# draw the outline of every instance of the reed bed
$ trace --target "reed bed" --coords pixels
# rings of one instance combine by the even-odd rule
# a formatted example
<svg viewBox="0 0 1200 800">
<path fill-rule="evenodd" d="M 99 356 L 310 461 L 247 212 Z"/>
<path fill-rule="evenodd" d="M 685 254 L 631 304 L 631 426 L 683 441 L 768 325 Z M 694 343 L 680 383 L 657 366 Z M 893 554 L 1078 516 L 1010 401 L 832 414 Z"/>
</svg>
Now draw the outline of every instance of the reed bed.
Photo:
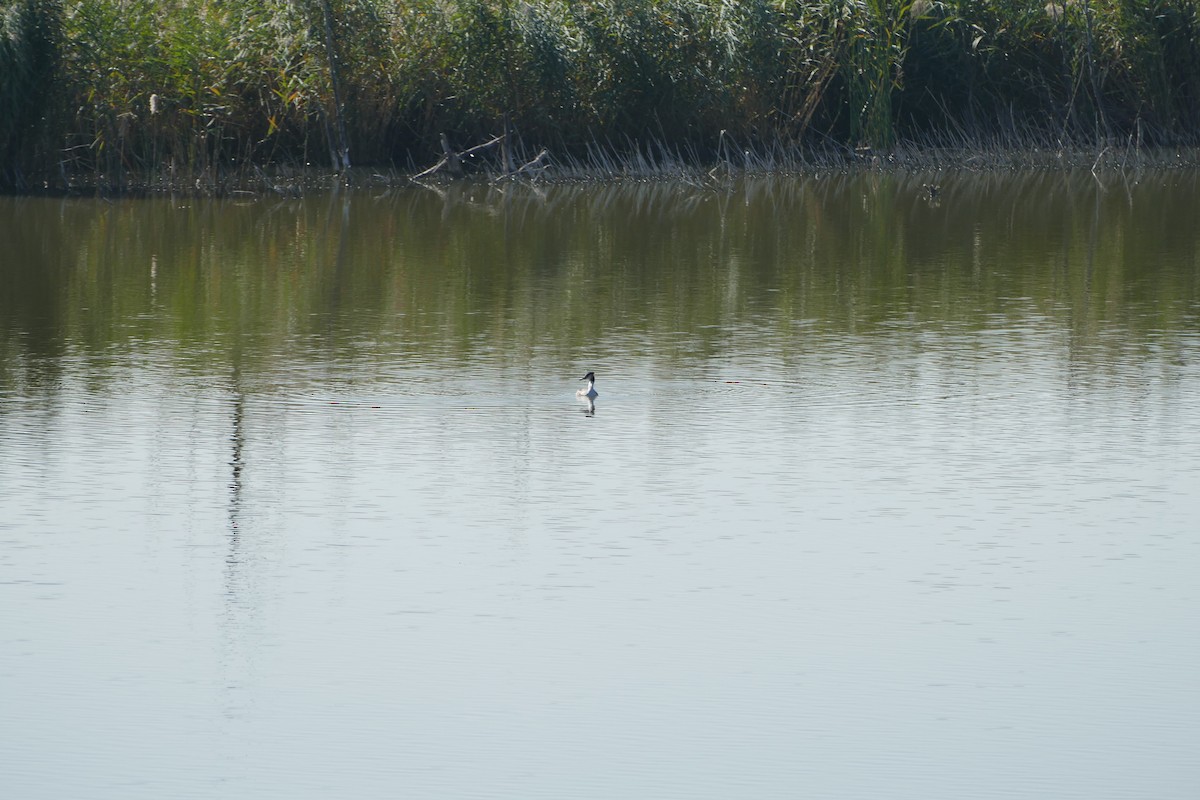
<svg viewBox="0 0 1200 800">
<path fill-rule="evenodd" d="M 648 174 L 705 175 L 723 171 L 789 171 L 831 166 L 870 167 L 1161 161 L 1160 149 L 1196 146 L 1200 127 L 1200 0 L 908 0 L 78 0 L 0 0 L 0 186 L 15 189 L 89 187 L 117 190 L 267 188 L 289 192 L 311 181 L 363 179 L 406 180 L 440 159 L 492 140 L 498 145 L 472 152 L 460 171 L 503 177 L 538 159 L 535 174 L 568 178 Z"/>
</svg>

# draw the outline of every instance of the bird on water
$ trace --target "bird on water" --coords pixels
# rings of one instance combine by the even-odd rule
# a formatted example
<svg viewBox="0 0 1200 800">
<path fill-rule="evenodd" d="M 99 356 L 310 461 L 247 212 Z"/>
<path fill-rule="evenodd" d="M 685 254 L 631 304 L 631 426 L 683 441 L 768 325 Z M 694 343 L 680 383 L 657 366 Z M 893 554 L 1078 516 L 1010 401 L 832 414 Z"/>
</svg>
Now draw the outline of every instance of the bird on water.
<svg viewBox="0 0 1200 800">
<path fill-rule="evenodd" d="M 586 389 L 579 389 L 575 394 L 579 397 L 593 398 L 599 395 L 598 394 L 595 389 L 595 373 L 589 371 L 584 377 L 579 380 L 583 381 L 587 381 L 588 385 Z"/>
</svg>

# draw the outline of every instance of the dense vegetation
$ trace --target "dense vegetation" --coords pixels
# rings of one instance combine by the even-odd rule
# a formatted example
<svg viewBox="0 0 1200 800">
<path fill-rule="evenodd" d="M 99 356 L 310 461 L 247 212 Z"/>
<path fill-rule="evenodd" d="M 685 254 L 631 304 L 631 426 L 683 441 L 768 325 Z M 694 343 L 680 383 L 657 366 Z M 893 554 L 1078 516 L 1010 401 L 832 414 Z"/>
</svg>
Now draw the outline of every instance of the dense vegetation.
<svg viewBox="0 0 1200 800">
<path fill-rule="evenodd" d="M 388 165 L 404 171 L 431 163 L 442 154 L 441 134 L 458 151 L 508 130 L 509 158 L 527 158 L 544 146 L 559 160 L 649 155 L 702 163 L 732 159 L 732 153 L 847 152 L 865 145 L 884 153 L 897 145 L 1137 147 L 1195 142 L 1200 126 L 1200 0 L 910 0 L 89 0 L 0 0 L 0 185 L 19 188 L 84 180 L 118 188 L 144 181 L 178 185 L 266 167 Z"/>
</svg>

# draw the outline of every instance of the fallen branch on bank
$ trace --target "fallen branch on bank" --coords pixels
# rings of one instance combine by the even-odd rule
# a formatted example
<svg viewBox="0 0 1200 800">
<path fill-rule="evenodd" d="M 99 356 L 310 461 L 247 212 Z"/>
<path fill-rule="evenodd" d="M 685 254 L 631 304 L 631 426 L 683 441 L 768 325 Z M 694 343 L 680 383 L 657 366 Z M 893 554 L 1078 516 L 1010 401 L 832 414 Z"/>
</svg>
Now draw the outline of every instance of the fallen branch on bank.
<svg viewBox="0 0 1200 800">
<path fill-rule="evenodd" d="M 496 181 L 507 179 L 514 179 L 523 175 L 531 177 L 539 175 L 547 169 L 549 165 L 547 161 L 549 157 L 549 151 L 543 148 L 536 157 L 525 164 L 509 171 L 497 177 Z"/>
<path fill-rule="evenodd" d="M 454 151 L 450 145 L 448 137 L 444 133 L 440 136 L 443 152 L 443 156 L 437 163 L 419 173 L 411 176 L 410 180 L 415 181 L 442 173 L 452 178 L 463 178 L 467 173 L 466 164 L 478 154 L 502 144 L 502 162 L 497 172 L 495 180 L 540 174 L 548 167 L 549 150 L 542 149 L 535 158 L 517 168 L 513 166 L 510 148 L 507 147 L 507 134 L 502 134 L 494 137 L 487 141 L 459 152 Z"/>
</svg>

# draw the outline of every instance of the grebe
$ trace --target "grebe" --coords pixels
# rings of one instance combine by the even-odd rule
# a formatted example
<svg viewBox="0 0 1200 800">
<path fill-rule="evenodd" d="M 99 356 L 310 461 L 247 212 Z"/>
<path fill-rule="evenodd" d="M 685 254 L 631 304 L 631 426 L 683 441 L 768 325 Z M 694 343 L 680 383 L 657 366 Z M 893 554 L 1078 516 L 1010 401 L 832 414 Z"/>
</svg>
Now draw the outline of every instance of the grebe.
<svg viewBox="0 0 1200 800">
<path fill-rule="evenodd" d="M 599 396 L 594 387 L 595 381 L 595 376 L 594 372 L 589 372 L 580 380 L 585 380 L 589 382 L 586 390 L 582 389 L 578 390 L 575 394 L 579 397 L 592 398 Z"/>
</svg>

